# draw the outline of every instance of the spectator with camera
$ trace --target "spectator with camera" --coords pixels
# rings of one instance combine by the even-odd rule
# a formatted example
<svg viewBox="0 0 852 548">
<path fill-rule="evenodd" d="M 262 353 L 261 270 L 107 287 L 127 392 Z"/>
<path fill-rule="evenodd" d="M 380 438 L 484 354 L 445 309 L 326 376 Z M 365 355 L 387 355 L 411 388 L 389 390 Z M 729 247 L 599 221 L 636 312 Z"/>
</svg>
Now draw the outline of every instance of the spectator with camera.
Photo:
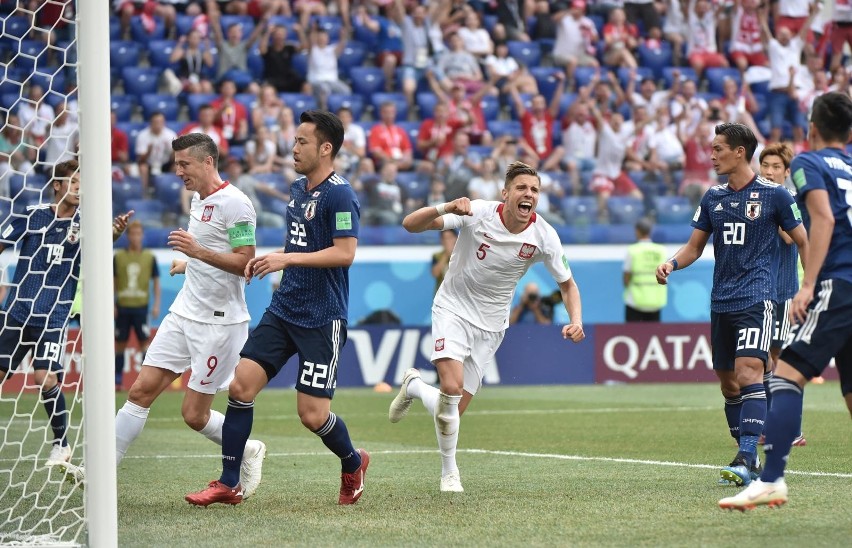
<svg viewBox="0 0 852 548">
<path fill-rule="evenodd" d="M 533 282 L 529 282 L 525 287 L 522 295 L 518 303 L 511 309 L 509 321 L 510 325 L 521 323 L 533 323 L 537 324 L 548 325 L 552 323 L 554 314 L 554 303 L 561 303 L 561 296 L 558 290 L 551 294 L 546 296 L 541 296 L 538 285 Z"/>
</svg>

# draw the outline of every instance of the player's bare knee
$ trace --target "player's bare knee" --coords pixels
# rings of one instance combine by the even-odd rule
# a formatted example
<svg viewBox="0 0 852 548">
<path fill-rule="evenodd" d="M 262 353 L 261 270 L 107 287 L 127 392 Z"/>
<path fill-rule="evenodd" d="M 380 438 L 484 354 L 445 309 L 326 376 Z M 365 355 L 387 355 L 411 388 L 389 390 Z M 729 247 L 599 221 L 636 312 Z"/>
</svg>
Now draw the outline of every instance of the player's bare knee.
<svg viewBox="0 0 852 548">
<path fill-rule="evenodd" d="M 253 401 L 256 395 L 253 389 L 246 384 L 240 381 L 239 377 L 235 377 L 233 381 L 229 384 L 228 394 L 230 398 L 242 402 L 249 402 Z"/>
<path fill-rule="evenodd" d="M 153 402 L 156 397 L 155 393 L 143 384 L 137 381 L 133 383 L 128 393 L 128 401 L 143 408 L 150 408 Z"/>
<path fill-rule="evenodd" d="M 299 409 L 298 412 L 300 420 L 304 427 L 311 431 L 317 431 L 323 426 L 328 419 L 328 414 L 323 415 L 315 410 L 309 409 Z"/>
<path fill-rule="evenodd" d="M 202 430 L 206 425 L 209 419 L 208 413 L 201 410 L 190 408 L 182 408 L 182 415 L 186 425 L 196 431 Z"/>
</svg>

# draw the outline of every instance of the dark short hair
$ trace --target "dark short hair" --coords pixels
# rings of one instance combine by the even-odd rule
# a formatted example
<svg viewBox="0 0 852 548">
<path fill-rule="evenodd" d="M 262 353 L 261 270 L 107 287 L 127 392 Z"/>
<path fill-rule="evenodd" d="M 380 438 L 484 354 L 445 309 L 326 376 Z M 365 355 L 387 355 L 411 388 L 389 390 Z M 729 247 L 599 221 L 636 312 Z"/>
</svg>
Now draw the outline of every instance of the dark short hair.
<svg viewBox="0 0 852 548">
<path fill-rule="evenodd" d="M 79 168 L 79 164 L 77 160 L 72 159 L 54 165 L 53 172 L 53 179 L 71 178 L 74 173 L 78 172 Z"/>
<path fill-rule="evenodd" d="M 344 139 L 344 130 L 341 120 L 334 114 L 326 111 L 316 110 L 306 110 L 300 116 L 300 123 L 311 123 L 315 125 L 315 134 L 320 145 L 328 141 L 332 146 L 332 158 L 335 158 L 341 147 Z"/>
<path fill-rule="evenodd" d="M 517 161 L 510 163 L 507 167 L 504 184 L 504 188 L 508 189 L 511 185 L 515 178 L 521 175 L 530 175 L 536 177 L 541 185 L 541 180 L 539 175 L 535 168 L 521 161 Z"/>
<path fill-rule="evenodd" d="M 172 147 L 173 151 L 189 150 L 189 154 L 200 161 L 204 161 L 205 158 L 209 156 L 213 158 L 214 168 L 218 169 L 219 159 L 219 151 L 217 146 L 213 140 L 207 135 L 203 133 L 191 133 L 175 138 L 172 142 Z"/>
<path fill-rule="evenodd" d="M 829 92 L 818 97 L 814 100 L 811 116 L 811 121 L 815 126 L 824 141 L 839 141 L 845 143 L 849 140 L 850 132 L 850 126 L 852 126 L 852 100 L 848 95 L 838 92 Z"/>
<path fill-rule="evenodd" d="M 715 135 L 723 135 L 726 139 L 726 143 L 733 149 L 740 147 L 744 147 L 746 152 L 746 161 L 750 162 L 757 147 L 757 139 L 752 130 L 743 124 L 737 123 L 723 123 L 715 126 Z"/>
<path fill-rule="evenodd" d="M 646 218 L 640 218 L 635 225 L 635 229 L 640 235 L 645 236 L 650 235 L 653 229 L 653 223 L 650 219 Z"/>
</svg>

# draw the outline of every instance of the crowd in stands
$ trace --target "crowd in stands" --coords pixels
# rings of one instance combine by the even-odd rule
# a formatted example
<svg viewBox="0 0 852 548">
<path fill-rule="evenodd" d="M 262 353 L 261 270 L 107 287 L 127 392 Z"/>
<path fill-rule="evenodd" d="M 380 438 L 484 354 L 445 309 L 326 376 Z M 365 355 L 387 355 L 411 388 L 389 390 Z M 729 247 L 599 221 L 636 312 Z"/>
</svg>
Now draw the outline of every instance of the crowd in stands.
<svg viewBox="0 0 852 548">
<path fill-rule="evenodd" d="M 220 145 L 222 173 L 253 198 L 262 227 L 281 228 L 293 178 L 292 145 L 299 114 L 310 107 L 332 110 L 342 119 L 347 134 L 335 166 L 360 194 L 363 225 L 397 225 L 408 211 L 463 196 L 499 200 L 505 166 L 518 158 L 538 168 L 543 176 L 539 213 L 555 225 L 631 224 L 642 215 L 656 216 L 658 222 L 687 224 L 704 190 L 717 182 L 709 156 L 714 125 L 732 120 L 752 127 L 761 144 L 790 139 L 797 150 L 805 149 L 808 107 L 821 92 L 849 89 L 850 78 L 844 63 L 852 37 L 852 4 L 836 1 L 830 11 L 808 0 L 555 0 L 341 0 L 325 2 L 310 0 L 114 0 L 111 20 L 112 144 L 115 209 L 134 208 L 146 227 L 185 225 L 189 199 L 171 169 L 171 139 L 194 130 L 208 134 Z M 0 7 L 4 21 L 0 52 L 7 74 L 0 87 L 3 126 L 0 135 L 1 194 L 23 204 L 38 198 L 31 191 L 50 166 L 75 154 L 78 130 L 74 72 L 59 65 L 74 61 L 72 1 L 61 9 L 41 10 L 42 1 Z"/>
</svg>

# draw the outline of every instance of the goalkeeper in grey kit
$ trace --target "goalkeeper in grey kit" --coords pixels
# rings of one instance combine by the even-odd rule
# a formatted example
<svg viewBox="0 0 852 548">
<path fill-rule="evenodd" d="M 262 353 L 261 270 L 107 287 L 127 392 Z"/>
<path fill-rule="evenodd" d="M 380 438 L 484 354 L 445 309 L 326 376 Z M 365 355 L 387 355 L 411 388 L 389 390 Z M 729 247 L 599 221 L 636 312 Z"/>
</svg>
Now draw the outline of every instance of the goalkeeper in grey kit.
<svg viewBox="0 0 852 548">
<path fill-rule="evenodd" d="M 0 229 L 0 252 L 19 244 L 20 253 L 8 299 L 6 320 L 0 331 L 0 384 L 12 374 L 26 354 L 31 351 L 35 384 L 40 388 L 41 396 L 54 436 L 53 444 L 46 466 L 55 466 L 69 462 L 71 449 L 66 438 L 68 412 L 61 388 L 63 377 L 61 358 L 66 341 L 68 321 L 79 278 L 80 260 L 80 178 L 78 161 L 70 160 L 55 165 L 50 185 L 54 195 L 54 203 L 29 206 L 25 215 L 12 215 Z M 132 211 L 114 218 L 113 237 L 117 239 L 126 227 Z"/>
</svg>

